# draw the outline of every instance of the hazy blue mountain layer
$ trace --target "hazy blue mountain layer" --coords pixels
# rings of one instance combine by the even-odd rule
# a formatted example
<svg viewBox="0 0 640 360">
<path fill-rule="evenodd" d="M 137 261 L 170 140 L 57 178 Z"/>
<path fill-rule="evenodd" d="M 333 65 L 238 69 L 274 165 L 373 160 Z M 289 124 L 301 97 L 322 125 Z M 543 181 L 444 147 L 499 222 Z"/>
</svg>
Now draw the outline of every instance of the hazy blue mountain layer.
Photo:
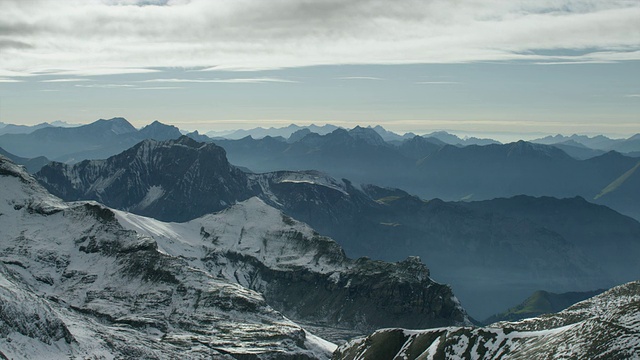
<svg viewBox="0 0 640 360">
<path fill-rule="evenodd" d="M 640 192 L 636 186 L 638 174 L 625 175 L 640 163 L 639 159 L 611 152 L 583 160 L 576 159 L 555 146 L 530 143 L 522 141 L 508 144 L 498 144 L 459 146 L 445 144 L 439 139 L 418 137 L 406 140 L 397 146 L 385 142 L 373 129 L 356 128 L 350 131 L 339 129 L 327 135 L 309 134 L 292 143 L 268 137 L 256 140 L 249 137 L 238 140 L 216 140 L 215 143 L 226 149 L 230 163 L 251 169 L 255 172 L 265 172 L 281 170 L 319 170 L 338 178 L 346 178 L 358 184 L 374 183 L 380 185 L 401 188 L 426 199 L 439 198 L 446 200 L 480 200 L 521 195 L 565 197 L 581 196 L 594 202 L 604 204 L 640 220 Z M 626 183 L 632 184 L 628 186 L 619 186 Z"/>
<path fill-rule="evenodd" d="M 10 153 L 23 157 L 31 158 L 43 155 L 52 160 L 72 163 L 87 159 L 101 159 L 119 153 L 145 139 L 165 140 L 181 137 L 181 132 L 175 127 L 155 122 L 139 130 L 135 129 L 125 118 L 115 118 L 108 120 L 101 119 L 90 124 L 74 127 L 47 127 L 39 129 L 27 134 L 8 134 L 0 135 L 0 146 Z"/>
<path fill-rule="evenodd" d="M 25 166 L 25 167 L 29 173 L 34 173 L 40 170 L 42 167 L 50 162 L 46 157 L 42 156 L 37 157 L 33 158 L 25 158 L 14 155 L 8 152 L 0 147 L 0 155 L 5 156 L 13 162 L 19 165 Z"/>
<path fill-rule="evenodd" d="M 488 324 L 503 321 L 516 321 L 541 315 L 553 313 L 561 311 L 576 303 L 587 299 L 597 295 L 605 291 L 603 288 L 599 290 L 580 292 L 554 293 L 541 290 L 535 292 L 521 303 L 513 307 L 502 313 L 494 315 L 484 320 L 483 323 Z"/>
</svg>

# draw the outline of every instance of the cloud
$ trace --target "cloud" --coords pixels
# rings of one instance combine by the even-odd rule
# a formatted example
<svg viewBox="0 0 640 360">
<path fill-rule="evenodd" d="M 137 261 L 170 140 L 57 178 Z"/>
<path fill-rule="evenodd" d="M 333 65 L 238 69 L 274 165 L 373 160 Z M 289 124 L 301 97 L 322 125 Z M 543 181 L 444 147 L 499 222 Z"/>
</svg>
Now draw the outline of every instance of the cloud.
<svg viewBox="0 0 640 360">
<path fill-rule="evenodd" d="M 131 89 L 138 90 L 168 90 L 183 89 L 183 87 L 135 87 Z"/>
<path fill-rule="evenodd" d="M 640 94 L 629 94 L 625 95 L 625 97 L 634 98 L 640 98 Z"/>
<path fill-rule="evenodd" d="M 436 85 L 453 85 L 460 84 L 460 82 L 446 81 L 423 81 L 421 82 L 415 82 L 415 84 L 419 84 Z"/>
<path fill-rule="evenodd" d="M 61 78 L 57 79 L 53 79 L 43 80 L 41 82 L 49 83 L 62 82 L 79 82 L 90 81 L 90 79 L 82 78 Z"/>
<path fill-rule="evenodd" d="M 133 87 L 133 85 L 127 84 L 77 84 L 74 86 L 78 87 L 89 88 L 128 88 Z"/>
<path fill-rule="evenodd" d="M 141 81 L 144 82 L 174 83 L 297 83 L 297 81 L 290 80 L 278 78 L 268 78 L 265 77 L 261 78 L 243 78 L 221 79 L 178 79 L 174 78 L 168 79 L 155 79 Z"/>
<path fill-rule="evenodd" d="M 346 77 L 341 77 L 336 79 L 343 80 L 383 80 L 383 79 L 378 77 L 362 76 L 350 76 Z"/>
<path fill-rule="evenodd" d="M 142 68 L 122 67 L 103 68 L 105 67 L 86 68 L 80 65 L 75 69 L 53 69 L 39 70 L 32 75 L 47 75 L 70 76 L 78 75 L 81 76 L 100 76 L 124 74 L 143 74 L 161 72 L 157 69 Z"/>
<path fill-rule="evenodd" d="M 542 63 L 593 62 L 640 60 L 640 2 L 633 0 L 576 1 L 572 0 L 464 0 L 406 0 L 399 2 L 379 0 L 276 0 L 272 1 L 250 0 L 222 1 L 196 0 L 71 0 L 61 1 L 39 0 L 2 0 L 3 10 L 0 15 L 0 74 L 14 73 L 29 74 L 48 72 L 63 75 L 89 75 L 152 72 L 165 67 L 199 67 L 217 70 L 249 70 L 336 64 L 383 64 L 452 63 L 519 60 Z M 561 57 L 548 54 L 563 49 L 581 50 L 576 55 Z"/>
<path fill-rule="evenodd" d="M 13 83 L 22 82 L 22 80 L 6 78 L 0 78 L 0 83 Z"/>
</svg>

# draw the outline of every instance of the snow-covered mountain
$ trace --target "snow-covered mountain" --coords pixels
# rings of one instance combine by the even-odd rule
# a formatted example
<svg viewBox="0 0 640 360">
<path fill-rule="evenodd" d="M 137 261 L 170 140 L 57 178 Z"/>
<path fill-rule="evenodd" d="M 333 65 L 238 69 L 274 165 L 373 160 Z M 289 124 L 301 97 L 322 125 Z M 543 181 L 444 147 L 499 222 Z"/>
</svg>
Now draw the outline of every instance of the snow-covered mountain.
<svg viewBox="0 0 640 360">
<path fill-rule="evenodd" d="M 269 306 L 262 295 L 225 278 L 190 266 L 188 259 L 166 254 L 153 238 L 125 229 L 111 210 L 95 203 L 65 203 L 49 194 L 21 168 L 0 157 L 0 305 L 0 358 L 94 358 L 98 359 L 127 358 L 169 359 L 174 358 L 236 358 L 243 355 L 255 358 L 293 358 L 310 359 L 327 358 L 333 348 L 330 344 L 310 334 Z"/>
<path fill-rule="evenodd" d="M 262 293 L 269 304 L 293 320 L 328 327 L 336 327 L 364 332 L 383 326 L 404 326 L 414 328 L 434 327 L 444 324 L 471 324 L 469 319 L 448 286 L 433 282 L 429 276 L 429 270 L 415 257 L 396 263 L 390 263 L 363 258 L 356 260 L 348 259 L 338 244 L 331 239 L 321 236 L 310 227 L 291 218 L 255 197 L 215 214 L 211 214 L 185 223 L 168 223 L 116 210 L 117 217 L 124 227 L 155 239 L 161 252 L 184 259 L 193 267 Z"/>
<path fill-rule="evenodd" d="M 558 313 L 524 320 L 519 322 L 506 322 L 493 324 L 485 328 L 463 327 L 451 327 L 419 331 L 398 329 L 388 329 L 380 330 L 365 338 L 352 341 L 340 347 L 334 354 L 333 359 L 473 359 L 640 359 L 640 280 L 616 287 L 602 294 L 576 304 L 565 310 Z"/>
<path fill-rule="evenodd" d="M 317 329 L 339 327 L 364 332 L 382 326 L 422 327 L 471 323 L 448 286 L 433 282 L 426 267 L 415 257 L 395 264 L 366 259 L 350 260 L 333 240 L 321 236 L 308 226 L 292 219 L 257 198 L 251 198 L 217 214 L 212 214 L 184 223 L 167 223 L 121 211 L 112 210 L 94 202 L 66 203 L 52 196 L 21 168 L 0 156 L 0 297 L 4 305 L 0 310 L 0 351 L 5 357 L 29 358 L 45 356 L 50 358 L 89 357 L 186 358 L 255 356 L 259 358 L 327 358 L 333 349 L 332 345 L 310 334 L 288 318 L 313 323 Z"/>
</svg>

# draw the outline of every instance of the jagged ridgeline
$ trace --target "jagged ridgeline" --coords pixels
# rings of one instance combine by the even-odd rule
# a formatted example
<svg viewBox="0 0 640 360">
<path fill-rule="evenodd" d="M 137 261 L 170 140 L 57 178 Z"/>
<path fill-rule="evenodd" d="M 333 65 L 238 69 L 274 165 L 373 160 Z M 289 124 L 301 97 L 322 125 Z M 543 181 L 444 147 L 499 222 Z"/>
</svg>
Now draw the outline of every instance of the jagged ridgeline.
<svg viewBox="0 0 640 360">
<path fill-rule="evenodd" d="M 120 357 L 125 358 L 254 358 L 328 359 L 334 346 L 310 334 L 289 318 L 327 327 L 345 327 L 360 332 L 388 326 L 423 327 L 470 324 L 469 319 L 449 287 L 432 282 L 426 267 L 415 257 L 399 263 L 387 263 L 365 259 L 349 260 L 336 243 L 255 198 L 241 202 L 218 214 L 208 215 L 186 223 L 167 223 L 122 211 L 115 211 L 94 202 L 66 203 L 51 195 L 21 168 L 0 156 L 0 225 L 3 237 L 0 243 L 0 296 L 3 305 L 0 309 L 0 354 L 8 358 Z"/>
</svg>

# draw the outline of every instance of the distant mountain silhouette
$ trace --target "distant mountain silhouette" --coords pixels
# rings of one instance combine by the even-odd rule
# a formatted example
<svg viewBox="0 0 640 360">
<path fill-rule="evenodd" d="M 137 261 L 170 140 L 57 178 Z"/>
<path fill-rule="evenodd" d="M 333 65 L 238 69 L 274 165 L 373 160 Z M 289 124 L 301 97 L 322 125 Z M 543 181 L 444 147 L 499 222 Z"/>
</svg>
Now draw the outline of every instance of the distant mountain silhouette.
<svg viewBox="0 0 640 360">
<path fill-rule="evenodd" d="M 454 145 L 464 146 L 473 145 L 480 145 L 499 144 L 499 142 L 495 140 L 486 138 L 478 138 L 474 137 L 466 138 L 461 138 L 453 134 L 451 134 L 445 131 L 437 131 L 429 134 L 422 135 L 425 137 L 432 137 L 438 139 L 447 144 Z"/>
<path fill-rule="evenodd" d="M 384 129 L 381 125 L 377 125 L 373 127 L 369 126 L 368 128 L 370 128 L 377 132 L 386 142 L 401 142 L 405 140 L 410 139 L 417 135 L 413 133 L 405 133 L 404 135 L 400 135 L 396 133 Z"/>
<path fill-rule="evenodd" d="M 549 136 L 533 140 L 532 142 L 552 145 L 563 144 L 569 141 L 575 142 L 581 144 L 590 149 L 608 151 L 616 151 L 622 153 L 640 152 L 640 134 L 636 134 L 626 139 L 612 139 L 602 135 L 598 135 L 593 137 L 589 137 L 584 135 L 578 135 L 564 136 L 559 134 L 554 136 Z"/>
<path fill-rule="evenodd" d="M 74 127 L 80 125 L 74 124 L 70 124 L 63 121 L 54 121 L 50 123 L 46 122 L 35 125 L 25 125 L 7 124 L 0 121 L 0 135 L 7 134 L 25 134 L 30 133 L 36 130 L 48 127 Z"/>
<path fill-rule="evenodd" d="M 28 134 L 7 134 L 0 136 L 0 145 L 8 151 L 19 156 L 30 158 L 45 155 L 52 160 L 67 162 L 75 162 L 86 159 L 95 159 L 106 158 L 122 151 L 145 139 L 156 138 L 160 140 L 179 137 L 180 133 L 177 128 L 156 122 L 144 128 L 139 131 L 123 118 L 114 118 L 109 120 L 101 119 L 93 123 L 76 127 L 63 128 L 59 127 L 48 127 L 36 130 Z"/>
<path fill-rule="evenodd" d="M 443 144 L 441 139 L 418 137 L 406 140 L 398 146 L 383 142 L 381 138 L 372 135 L 373 131 L 365 132 L 364 127 L 348 131 L 341 128 L 327 135 L 311 133 L 294 142 L 288 142 L 269 137 L 261 139 L 219 140 L 214 142 L 227 150 L 227 155 L 231 163 L 248 168 L 256 172 L 317 169 L 338 178 L 347 178 L 357 184 L 371 183 L 404 189 L 423 198 L 441 198 L 445 200 L 479 200 L 520 195 L 567 197 L 581 196 L 594 202 L 606 204 L 640 220 L 640 192 L 632 187 L 634 177 L 627 181 L 627 186 L 616 188 L 617 193 L 596 198 L 605 188 L 635 166 L 639 160 L 613 152 L 603 154 L 584 160 L 577 160 L 555 146 L 520 141 L 507 144 L 457 146 Z"/>
<path fill-rule="evenodd" d="M 33 174 L 38 171 L 44 166 L 50 162 L 45 156 L 41 156 L 34 158 L 23 158 L 12 154 L 1 148 L 0 149 L 0 154 L 6 157 L 16 164 L 22 165 L 26 168 L 28 172 Z"/>
<path fill-rule="evenodd" d="M 280 136 L 284 138 L 288 138 L 295 132 L 302 129 L 308 129 L 312 132 L 320 134 L 326 134 L 333 131 L 339 127 L 330 124 L 319 126 L 313 124 L 308 126 L 300 126 L 293 124 L 291 124 L 285 127 L 277 128 L 274 127 L 266 128 L 259 127 L 246 130 L 242 129 L 233 131 L 227 133 L 211 132 L 205 134 L 211 137 L 223 137 L 227 139 L 233 139 L 235 140 L 244 138 L 250 136 L 255 139 L 258 139 L 266 137 L 275 137 Z"/>
<path fill-rule="evenodd" d="M 540 315 L 554 313 L 564 310 L 574 304 L 605 292 L 605 289 L 593 290 L 595 291 L 577 292 L 554 293 L 541 290 L 537 291 L 520 304 L 502 313 L 491 316 L 482 322 L 488 325 L 500 321 L 516 321 L 528 318 L 536 317 Z"/>
<path fill-rule="evenodd" d="M 25 134 L 30 133 L 36 130 L 53 126 L 47 122 L 39 124 L 33 126 L 23 125 L 7 124 L 1 123 L 0 130 L 0 135 L 7 134 Z"/>
<path fill-rule="evenodd" d="M 154 122 L 146 126 L 139 130 L 138 134 L 145 139 L 152 139 L 161 141 L 164 140 L 176 139 L 182 136 L 180 130 L 176 127 L 172 125 L 167 125 L 163 124 L 158 121 L 154 121 Z"/>
</svg>

